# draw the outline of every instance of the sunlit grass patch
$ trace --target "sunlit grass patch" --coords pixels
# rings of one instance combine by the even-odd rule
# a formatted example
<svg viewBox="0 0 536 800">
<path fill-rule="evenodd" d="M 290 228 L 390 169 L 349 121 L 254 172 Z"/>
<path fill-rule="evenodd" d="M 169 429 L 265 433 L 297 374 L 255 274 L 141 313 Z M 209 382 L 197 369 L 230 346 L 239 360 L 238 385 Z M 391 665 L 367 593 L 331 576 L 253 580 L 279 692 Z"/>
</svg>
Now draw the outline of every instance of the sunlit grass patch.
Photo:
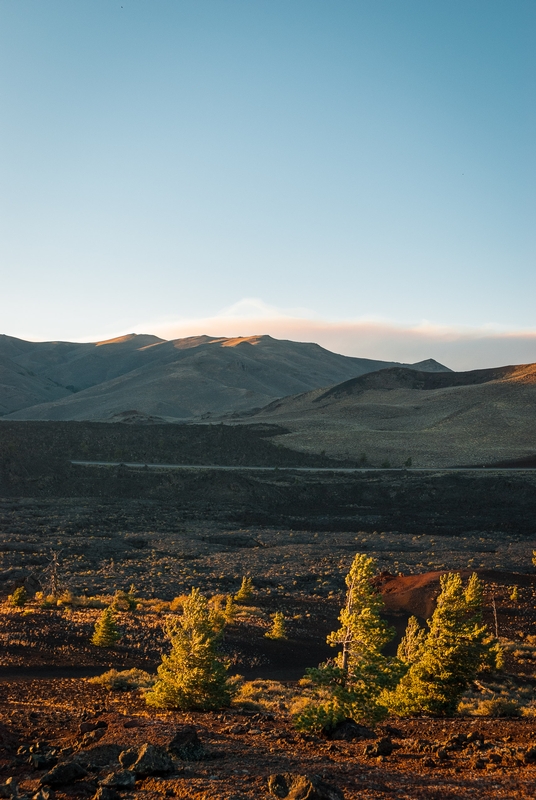
<svg viewBox="0 0 536 800">
<path fill-rule="evenodd" d="M 111 691 L 130 691 L 138 689 L 147 689 L 153 686 L 157 676 L 150 674 L 143 670 L 134 668 L 129 670 L 119 671 L 112 669 L 98 676 L 88 679 L 89 683 L 100 685 Z"/>
<path fill-rule="evenodd" d="M 289 712 L 298 693 L 295 687 L 277 681 L 258 679 L 257 680 L 242 682 L 233 701 L 232 705 L 252 710 L 279 714 Z"/>
</svg>

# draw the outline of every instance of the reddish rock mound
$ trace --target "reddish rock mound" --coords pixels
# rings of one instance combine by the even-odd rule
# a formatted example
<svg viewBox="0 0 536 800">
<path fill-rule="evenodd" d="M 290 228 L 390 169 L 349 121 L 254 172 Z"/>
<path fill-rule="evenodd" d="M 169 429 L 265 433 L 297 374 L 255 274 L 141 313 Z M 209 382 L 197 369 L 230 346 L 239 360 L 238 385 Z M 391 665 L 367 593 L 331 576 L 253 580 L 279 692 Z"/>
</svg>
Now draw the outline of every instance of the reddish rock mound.
<svg viewBox="0 0 536 800">
<path fill-rule="evenodd" d="M 401 576 L 396 576 L 389 573 L 381 573 L 376 580 L 376 587 L 381 591 L 387 612 L 400 612 L 426 619 L 430 618 L 435 608 L 436 601 L 440 591 L 440 577 L 448 571 L 434 571 L 429 573 Z M 536 586 L 536 575 L 532 575 L 494 570 L 473 570 L 468 569 L 459 571 L 465 580 L 475 571 L 484 583 L 511 586 L 515 584 L 521 587 L 526 586 Z"/>
</svg>

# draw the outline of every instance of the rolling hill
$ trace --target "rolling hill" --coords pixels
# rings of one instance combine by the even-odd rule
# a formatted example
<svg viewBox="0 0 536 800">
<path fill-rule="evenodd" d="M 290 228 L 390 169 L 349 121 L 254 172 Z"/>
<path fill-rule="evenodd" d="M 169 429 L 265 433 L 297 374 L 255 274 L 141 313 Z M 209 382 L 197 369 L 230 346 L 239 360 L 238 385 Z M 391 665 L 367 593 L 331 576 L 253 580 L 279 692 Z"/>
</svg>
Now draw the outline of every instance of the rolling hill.
<svg viewBox="0 0 536 800">
<path fill-rule="evenodd" d="M 531 457 L 536 451 L 536 364 L 460 372 L 426 372 L 395 367 L 360 376 L 326 389 L 317 390 L 276 401 L 253 415 L 248 415 L 247 422 L 275 422 L 290 431 L 276 439 L 289 448 L 306 452 L 324 452 L 328 457 L 360 459 L 375 466 L 388 463 L 392 466 L 402 466 L 410 459 L 413 466 L 437 467 L 459 465 L 480 465 Z"/>
<path fill-rule="evenodd" d="M 49 342 L 35 343 L 4 336 L 0 336 L 0 414 L 9 419 L 60 420 L 111 420 L 155 418 L 168 421 L 184 421 L 212 417 L 259 408 L 278 398 L 332 385 L 394 365 L 394 363 L 342 356 L 314 344 L 278 340 L 268 336 L 228 339 L 203 336 L 167 341 L 154 336 L 132 334 L 116 339 L 94 343 Z M 431 359 L 418 365 L 395 365 L 402 369 L 412 366 L 429 372 L 449 370 Z"/>
</svg>

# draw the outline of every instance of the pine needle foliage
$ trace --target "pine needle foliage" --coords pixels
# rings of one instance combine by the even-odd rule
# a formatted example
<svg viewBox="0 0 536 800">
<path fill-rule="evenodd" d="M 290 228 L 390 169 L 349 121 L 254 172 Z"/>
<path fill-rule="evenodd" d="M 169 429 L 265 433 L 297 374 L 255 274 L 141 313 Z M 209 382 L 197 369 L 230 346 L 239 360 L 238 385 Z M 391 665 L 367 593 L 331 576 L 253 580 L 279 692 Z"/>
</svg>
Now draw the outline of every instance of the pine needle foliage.
<svg viewBox="0 0 536 800">
<path fill-rule="evenodd" d="M 395 690 L 385 693 L 383 699 L 393 713 L 402 716 L 423 714 L 440 715 L 451 715 L 455 712 L 462 695 L 481 669 L 499 666 L 501 653 L 497 642 L 482 621 L 482 584 L 474 572 L 465 588 L 459 573 L 442 575 L 441 580 L 441 592 L 427 632 L 420 628 L 415 617 L 410 620 L 406 634 L 399 647 L 398 655 L 408 668 Z"/>
<path fill-rule="evenodd" d="M 28 595 L 25 588 L 22 586 L 16 589 L 8 598 L 12 606 L 17 607 L 23 607 L 28 601 Z"/>
<path fill-rule="evenodd" d="M 251 577 L 243 576 L 241 586 L 234 599 L 239 603 L 244 603 L 248 601 L 252 598 L 253 594 L 253 582 Z"/>
<path fill-rule="evenodd" d="M 397 656 L 405 665 L 409 666 L 416 661 L 419 656 L 426 637 L 426 631 L 420 626 L 416 617 L 414 616 L 409 618 L 405 633 L 398 647 Z"/>
<path fill-rule="evenodd" d="M 221 613 L 210 609 L 207 600 L 195 587 L 183 604 L 183 614 L 167 624 L 166 632 L 171 642 L 171 650 L 169 655 L 164 655 L 157 672 L 158 676 L 155 685 L 146 695 L 146 702 L 150 705 L 159 708 L 184 710 L 216 710 L 230 705 L 232 692 L 227 674 L 227 668 L 219 656 L 218 648 L 220 643 L 224 621 Z"/>
<path fill-rule="evenodd" d="M 117 628 L 114 615 L 112 609 L 109 607 L 104 610 L 95 624 L 94 631 L 91 641 L 93 645 L 100 647 L 109 648 L 113 647 L 120 638 L 120 634 Z"/>
<path fill-rule="evenodd" d="M 271 627 L 269 631 L 265 634 L 265 637 L 276 640 L 280 640 L 288 638 L 287 637 L 285 619 L 282 612 L 279 611 L 274 614 L 273 618 L 273 622 Z"/>
<path fill-rule="evenodd" d="M 377 570 L 375 560 L 363 554 L 357 554 L 346 578 L 347 591 L 346 602 L 339 615 L 340 629 L 330 634 L 327 640 L 332 646 L 340 646 L 341 650 L 335 659 L 320 665 L 317 669 L 307 670 L 307 677 L 316 689 L 313 700 L 295 716 L 296 728 L 304 730 L 318 730 L 332 727 L 340 720 L 349 717 L 356 721 L 372 724 L 387 716 L 387 709 L 380 701 L 381 691 L 394 687 L 405 670 L 399 659 L 383 656 L 383 647 L 394 637 L 394 631 L 381 617 L 383 602 L 381 595 L 374 589 L 372 582 Z"/>
<path fill-rule="evenodd" d="M 223 613 L 225 620 L 226 624 L 231 624 L 234 620 L 236 616 L 237 612 L 237 608 L 234 599 L 232 595 L 227 595 L 226 602 Z"/>
</svg>

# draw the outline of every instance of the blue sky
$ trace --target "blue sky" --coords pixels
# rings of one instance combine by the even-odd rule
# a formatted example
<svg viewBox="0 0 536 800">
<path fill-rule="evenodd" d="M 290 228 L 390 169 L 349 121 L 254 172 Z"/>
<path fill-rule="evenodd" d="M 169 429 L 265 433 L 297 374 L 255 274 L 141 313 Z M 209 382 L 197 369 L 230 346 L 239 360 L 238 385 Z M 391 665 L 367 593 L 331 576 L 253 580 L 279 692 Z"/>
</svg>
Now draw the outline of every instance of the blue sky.
<svg viewBox="0 0 536 800">
<path fill-rule="evenodd" d="M 33 339 L 93 339 L 131 331 L 226 332 L 232 316 L 235 333 L 279 332 L 275 320 L 307 320 L 307 325 L 347 327 L 348 337 L 339 349 L 366 356 L 358 327 L 371 322 L 393 332 L 379 347 L 385 358 L 399 331 L 433 328 L 436 336 L 521 334 L 536 344 L 535 184 L 536 96 L 536 4 L 531 0 L 450 0 L 446 3 L 424 0 L 92 0 L 0 0 L 0 205 L 0 332 Z"/>
</svg>

